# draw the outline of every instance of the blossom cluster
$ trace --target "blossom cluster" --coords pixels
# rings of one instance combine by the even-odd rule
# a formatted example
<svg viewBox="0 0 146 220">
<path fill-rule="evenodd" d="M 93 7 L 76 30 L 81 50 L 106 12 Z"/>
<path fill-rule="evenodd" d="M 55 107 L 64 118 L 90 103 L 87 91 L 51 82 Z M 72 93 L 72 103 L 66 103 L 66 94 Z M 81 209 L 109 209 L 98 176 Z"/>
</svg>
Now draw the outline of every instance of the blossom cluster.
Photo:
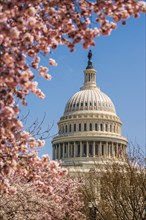
<svg viewBox="0 0 146 220">
<path fill-rule="evenodd" d="M 19 99 L 23 105 L 27 105 L 26 100 L 26 96 L 31 92 L 41 98 L 45 98 L 45 94 L 38 88 L 38 84 L 35 80 L 35 75 L 33 69 L 41 76 L 47 80 L 51 79 L 48 68 L 40 65 L 40 54 L 47 55 L 52 50 L 56 49 L 58 45 L 66 45 L 72 52 L 76 44 L 82 42 L 84 48 L 88 48 L 90 45 L 94 46 L 94 37 L 101 35 L 109 35 L 116 27 L 118 22 L 123 22 L 131 16 L 138 17 L 140 12 L 146 13 L 146 4 L 144 1 L 128 0 L 114 0 L 99 1 L 95 0 L 91 1 L 85 0 L 60 0 L 62 1 L 54 0 L 12 0 L 0 1 L 0 191 L 7 193 L 11 188 L 9 183 L 11 175 L 18 171 L 23 173 L 28 176 L 32 180 L 38 182 L 35 177 L 35 170 L 31 169 L 33 163 L 37 165 L 38 161 L 37 157 L 36 148 L 41 147 L 45 142 L 37 140 L 29 133 L 24 130 L 22 122 L 18 119 L 19 111 L 19 107 L 16 101 Z M 48 62 L 49 65 L 57 66 L 56 60 L 50 58 Z M 27 164 L 21 161 L 23 156 L 32 158 Z M 46 187 L 45 180 L 43 176 L 38 181 Z M 31 66 L 27 63 L 28 58 L 31 62 Z M 45 165 L 44 158 L 40 162 Z"/>
<path fill-rule="evenodd" d="M 21 157 L 21 165 L 31 164 L 31 167 L 28 166 L 26 173 L 26 169 L 21 169 L 21 173 L 17 171 L 15 175 L 11 175 L 10 185 L 12 185 L 9 191 L 9 194 L 4 194 L 2 198 L 0 196 L 0 219 L 2 218 L 9 219 L 13 212 L 13 219 L 24 219 L 27 214 L 27 219 L 32 219 L 41 220 L 45 219 L 56 220 L 54 219 L 62 220 L 67 218 L 70 219 L 78 219 L 82 220 L 86 218 L 84 216 L 81 212 L 83 205 L 81 198 L 81 195 L 78 191 L 78 187 L 82 185 L 76 182 L 76 181 L 66 177 L 67 171 L 66 169 L 61 168 L 60 164 L 56 162 L 49 159 L 47 155 L 43 155 L 42 159 L 37 158 L 33 155 L 30 157 Z"/>
</svg>

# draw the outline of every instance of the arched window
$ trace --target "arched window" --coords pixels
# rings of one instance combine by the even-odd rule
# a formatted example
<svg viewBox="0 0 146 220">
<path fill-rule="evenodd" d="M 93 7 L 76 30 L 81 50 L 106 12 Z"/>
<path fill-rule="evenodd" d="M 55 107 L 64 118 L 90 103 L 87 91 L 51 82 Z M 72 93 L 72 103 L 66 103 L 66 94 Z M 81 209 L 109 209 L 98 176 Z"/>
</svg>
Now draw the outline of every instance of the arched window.
<svg viewBox="0 0 146 220">
<path fill-rule="evenodd" d="M 105 128 L 106 133 L 108 130 L 108 125 L 106 123 Z"/>
<path fill-rule="evenodd" d="M 110 125 L 110 132 L 112 132 L 112 125 Z"/>
<path fill-rule="evenodd" d="M 69 126 L 69 132 L 71 132 L 71 123 Z"/>
<path fill-rule="evenodd" d="M 92 131 L 92 123 L 90 123 L 90 131 Z"/>
<path fill-rule="evenodd" d="M 74 124 L 74 131 L 76 131 L 76 124 Z"/>
<path fill-rule="evenodd" d="M 100 130 L 103 131 L 103 124 L 100 124 Z"/>
<path fill-rule="evenodd" d="M 98 125 L 99 124 L 95 123 L 95 131 L 98 131 Z"/>
<path fill-rule="evenodd" d="M 81 124 L 79 124 L 79 131 L 81 131 Z"/>
<path fill-rule="evenodd" d="M 114 133 L 115 131 L 115 124 L 114 126 Z"/>
<path fill-rule="evenodd" d="M 92 72 L 90 75 L 90 81 L 92 81 Z"/>
<path fill-rule="evenodd" d="M 88 130 L 87 129 L 87 126 L 85 122 L 84 124 L 84 131 Z"/>
<path fill-rule="evenodd" d="M 67 133 L 67 126 L 66 124 L 65 130 Z"/>
</svg>

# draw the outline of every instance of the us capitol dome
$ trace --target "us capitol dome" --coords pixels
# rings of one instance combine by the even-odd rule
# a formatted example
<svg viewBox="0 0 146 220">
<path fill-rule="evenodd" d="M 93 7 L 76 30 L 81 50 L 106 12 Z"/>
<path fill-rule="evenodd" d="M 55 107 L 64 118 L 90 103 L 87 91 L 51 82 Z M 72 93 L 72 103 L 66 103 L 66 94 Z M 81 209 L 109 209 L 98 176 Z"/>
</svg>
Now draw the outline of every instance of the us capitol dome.
<svg viewBox="0 0 146 220">
<path fill-rule="evenodd" d="M 90 169 L 95 162 L 101 162 L 108 159 L 122 159 L 126 156 L 127 140 L 126 138 L 122 136 L 121 131 L 122 124 L 119 117 L 117 116 L 114 104 L 113 103 L 110 98 L 99 89 L 96 84 L 96 71 L 92 64 L 92 54 L 91 49 L 88 54 L 88 64 L 84 73 L 84 85 L 80 89 L 80 91 L 74 94 L 68 101 L 65 107 L 64 114 L 60 119 L 58 123 L 58 135 L 54 137 L 52 141 L 53 153 L 53 160 L 63 160 L 63 165 L 67 167 L 71 170 L 76 167 L 86 171 Z"/>
</svg>

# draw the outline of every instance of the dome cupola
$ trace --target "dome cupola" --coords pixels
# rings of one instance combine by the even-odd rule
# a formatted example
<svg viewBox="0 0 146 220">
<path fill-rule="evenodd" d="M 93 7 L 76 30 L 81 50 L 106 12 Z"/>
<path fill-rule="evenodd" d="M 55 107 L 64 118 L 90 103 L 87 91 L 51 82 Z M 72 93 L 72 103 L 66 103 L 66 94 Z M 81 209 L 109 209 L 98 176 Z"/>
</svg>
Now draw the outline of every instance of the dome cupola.
<svg viewBox="0 0 146 220">
<path fill-rule="evenodd" d="M 92 54 L 91 49 L 88 54 L 88 64 L 86 68 L 86 70 L 84 70 L 84 84 L 80 89 L 80 91 L 74 94 L 69 100 L 66 105 L 64 113 L 64 116 L 75 113 L 76 112 L 82 111 L 101 112 L 108 112 L 114 114 L 116 114 L 115 108 L 113 103 L 111 100 L 107 95 L 100 91 L 96 84 L 96 71 L 93 67 L 92 62 Z"/>
</svg>

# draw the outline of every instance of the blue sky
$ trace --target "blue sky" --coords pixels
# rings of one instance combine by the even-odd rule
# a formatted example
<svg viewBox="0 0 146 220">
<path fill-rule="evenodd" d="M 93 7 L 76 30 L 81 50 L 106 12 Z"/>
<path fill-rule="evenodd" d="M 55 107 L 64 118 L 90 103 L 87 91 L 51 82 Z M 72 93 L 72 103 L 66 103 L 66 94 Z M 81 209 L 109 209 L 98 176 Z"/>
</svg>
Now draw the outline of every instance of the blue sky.
<svg viewBox="0 0 146 220">
<path fill-rule="evenodd" d="M 91 47 L 93 55 L 92 59 L 94 68 L 97 70 L 97 84 L 99 88 L 111 98 L 116 108 L 117 113 L 123 123 L 123 135 L 127 137 L 129 141 L 137 144 L 144 149 L 145 143 L 145 78 L 146 68 L 145 63 L 146 53 L 145 55 L 146 45 L 145 40 L 146 34 L 145 25 L 145 16 L 141 15 L 139 19 L 130 18 L 127 22 L 126 26 L 119 25 L 117 29 L 113 31 L 109 37 L 103 37 L 103 36 L 96 38 L 96 47 Z M 45 100 L 40 100 L 33 95 L 29 95 L 28 99 L 28 107 L 23 107 L 21 111 L 23 115 L 30 111 L 26 125 L 27 128 L 35 119 L 41 120 L 46 112 L 46 117 L 43 126 L 44 131 L 49 126 L 53 126 L 50 132 L 50 138 L 47 139 L 45 147 L 41 150 L 40 155 L 45 154 L 52 154 L 51 140 L 52 140 L 51 136 L 57 133 L 57 122 L 62 115 L 66 104 L 68 100 L 73 94 L 79 90 L 83 83 L 83 72 L 86 67 L 88 50 L 84 50 L 81 44 L 76 46 L 74 53 L 70 53 L 69 49 L 61 45 L 57 50 L 52 51 L 52 54 L 47 57 L 42 57 L 42 64 L 48 65 L 48 60 L 50 56 L 57 61 L 58 65 L 57 67 L 49 67 L 52 77 L 52 81 L 46 81 L 40 77 L 35 77 L 39 82 L 40 87 L 46 95 Z"/>
</svg>

